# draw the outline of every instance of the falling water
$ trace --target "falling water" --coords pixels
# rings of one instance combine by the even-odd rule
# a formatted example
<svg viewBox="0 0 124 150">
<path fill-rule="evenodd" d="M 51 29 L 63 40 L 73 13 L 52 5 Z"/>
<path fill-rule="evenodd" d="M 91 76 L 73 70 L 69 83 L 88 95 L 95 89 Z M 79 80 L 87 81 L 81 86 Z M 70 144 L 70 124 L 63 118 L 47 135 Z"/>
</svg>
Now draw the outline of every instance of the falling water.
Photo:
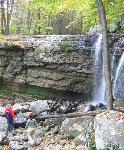
<svg viewBox="0 0 124 150">
<path fill-rule="evenodd" d="M 124 98 L 124 51 L 121 57 L 116 71 L 116 75 L 114 81 L 113 90 L 113 94 L 114 98 Z"/>
<path fill-rule="evenodd" d="M 100 34 L 97 41 L 95 45 L 95 59 L 94 74 L 94 96 L 92 104 L 105 103 L 105 80 L 103 70 L 103 62 L 102 51 L 101 47 L 102 43 L 102 34 Z"/>
</svg>

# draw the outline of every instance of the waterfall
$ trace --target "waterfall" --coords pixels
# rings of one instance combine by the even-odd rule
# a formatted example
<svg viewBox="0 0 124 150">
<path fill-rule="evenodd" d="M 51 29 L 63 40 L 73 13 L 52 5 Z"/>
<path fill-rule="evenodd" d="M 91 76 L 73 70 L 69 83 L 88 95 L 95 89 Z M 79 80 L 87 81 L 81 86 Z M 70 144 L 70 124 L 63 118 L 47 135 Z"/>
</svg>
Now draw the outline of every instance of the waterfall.
<svg viewBox="0 0 124 150">
<path fill-rule="evenodd" d="M 113 94 L 114 98 L 124 98 L 124 51 L 119 61 L 118 66 L 117 68 L 115 77 L 113 85 Z"/>
<path fill-rule="evenodd" d="M 95 44 L 95 51 L 94 58 L 95 56 L 94 60 L 95 58 L 94 67 L 94 87 L 93 100 L 92 104 L 105 103 L 105 81 L 103 69 L 103 63 L 102 48 L 101 49 L 102 41 L 102 34 L 100 34 L 98 38 L 96 43 Z"/>
</svg>

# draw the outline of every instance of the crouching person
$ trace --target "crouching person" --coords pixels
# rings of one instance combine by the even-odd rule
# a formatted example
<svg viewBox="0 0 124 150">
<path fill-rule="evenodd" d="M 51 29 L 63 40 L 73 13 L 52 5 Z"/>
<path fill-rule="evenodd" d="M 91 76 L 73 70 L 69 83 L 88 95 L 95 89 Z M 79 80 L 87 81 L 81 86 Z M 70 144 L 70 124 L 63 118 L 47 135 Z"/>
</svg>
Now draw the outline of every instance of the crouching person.
<svg viewBox="0 0 124 150">
<path fill-rule="evenodd" d="M 25 128 L 27 129 L 28 138 L 29 144 L 34 145 L 35 143 L 35 130 L 38 125 L 35 119 L 34 119 L 32 114 L 30 114 L 30 116 L 28 117 L 30 117 L 27 121 Z"/>
</svg>

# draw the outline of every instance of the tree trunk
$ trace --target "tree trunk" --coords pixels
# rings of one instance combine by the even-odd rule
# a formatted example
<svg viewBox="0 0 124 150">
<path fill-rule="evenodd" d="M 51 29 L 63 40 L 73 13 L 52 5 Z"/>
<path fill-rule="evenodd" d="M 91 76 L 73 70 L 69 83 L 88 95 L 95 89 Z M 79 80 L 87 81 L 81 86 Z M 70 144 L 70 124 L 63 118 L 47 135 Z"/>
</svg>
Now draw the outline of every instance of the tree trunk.
<svg viewBox="0 0 124 150">
<path fill-rule="evenodd" d="M 32 14 L 30 10 L 28 8 L 28 13 L 27 22 L 27 26 L 29 33 L 30 33 L 32 21 L 32 17 L 31 16 Z"/>
<path fill-rule="evenodd" d="M 1 31 L 2 35 L 3 35 L 7 34 L 5 32 L 6 24 L 5 11 L 4 4 L 4 0 L 1 0 Z"/>
<path fill-rule="evenodd" d="M 41 16 L 41 11 L 39 7 L 38 9 L 38 14 L 37 12 L 38 22 L 38 33 L 36 34 L 40 34 L 41 30 L 40 24 Z"/>
<path fill-rule="evenodd" d="M 107 105 L 107 109 L 111 110 L 112 108 L 113 110 L 112 92 L 112 86 L 110 68 L 109 53 L 108 40 L 107 27 L 107 23 L 105 13 L 105 11 L 102 0 L 97 0 L 98 13 L 99 17 L 99 21 L 101 26 L 103 39 L 103 58 L 104 74 L 105 78 L 106 92 Z"/>
<path fill-rule="evenodd" d="M 96 111 L 82 112 L 70 113 L 66 114 L 54 115 L 41 116 L 35 117 L 38 118 L 43 119 L 56 118 L 64 118 L 62 117 L 68 118 L 72 118 L 86 116 L 95 116 L 100 113 L 105 112 L 105 110 L 96 110 Z"/>
<path fill-rule="evenodd" d="M 10 15 L 11 11 L 11 5 L 10 7 L 11 3 L 10 5 L 10 0 L 7 0 L 7 19 L 6 23 L 7 21 L 6 28 L 6 34 L 9 35 L 10 33 L 9 27 L 10 23 L 10 19 L 11 13 Z"/>
<path fill-rule="evenodd" d="M 10 1 L 12 0 L 7 0 L 7 12 L 6 25 L 6 34 L 9 35 L 10 33 L 10 22 L 13 9 L 14 4 L 14 0 Z"/>
</svg>

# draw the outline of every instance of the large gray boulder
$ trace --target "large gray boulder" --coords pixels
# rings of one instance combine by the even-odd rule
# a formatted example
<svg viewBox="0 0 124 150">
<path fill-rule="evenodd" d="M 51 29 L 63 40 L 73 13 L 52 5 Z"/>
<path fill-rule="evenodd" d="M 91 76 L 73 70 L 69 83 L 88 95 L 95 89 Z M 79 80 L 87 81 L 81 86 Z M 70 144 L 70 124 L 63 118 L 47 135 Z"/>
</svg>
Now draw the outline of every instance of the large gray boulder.
<svg viewBox="0 0 124 150">
<path fill-rule="evenodd" d="M 39 101 L 32 102 L 31 105 L 31 110 L 34 115 L 36 114 L 40 114 L 38 113 L 43 112 L 50 109 L 48 103 L 48 101 L 49 100 L 37 100 Z M 51 101 L 49 101 L 49 102 L 53 102 Z"/>
<path fill-rule="evenodd" d="M 111 142 L 114 146 L 115 145 L 119 144 L 121 150 L 123 150 L 124 148 L 124 133 L 123 135 L 124 131 L 124 113 L 119 112 L 111 110 L 112 111 L 107 111 L 97 115 L 95 118 L 95 138 L 96 146 L 97 150 L 105 150 L 108 144 L 109 145 Z"/>
<path fill-rule="evenodd" d="M 26 103 L 17 103 L 13 105 L 13 108 L 14 112 L 18 113 L 18 112 L 22 111 L 20 112 L 28 112 L 30 108 L 30 105 Z"/>
<path fill-rule="evenodd" d="M 88 127 L 89 127 L 89 124 L 94 122 L 94 117 L 92 116 L 82 116 L 84 117 L 70 118 L 65 119 L 63 123 L 62 124 L 60 131 L 61 133 L 65 134 L 65 136 L 70 138 L 74 138 L 78 136 L 82 133 L 86 132 Z"/>
</svg>

